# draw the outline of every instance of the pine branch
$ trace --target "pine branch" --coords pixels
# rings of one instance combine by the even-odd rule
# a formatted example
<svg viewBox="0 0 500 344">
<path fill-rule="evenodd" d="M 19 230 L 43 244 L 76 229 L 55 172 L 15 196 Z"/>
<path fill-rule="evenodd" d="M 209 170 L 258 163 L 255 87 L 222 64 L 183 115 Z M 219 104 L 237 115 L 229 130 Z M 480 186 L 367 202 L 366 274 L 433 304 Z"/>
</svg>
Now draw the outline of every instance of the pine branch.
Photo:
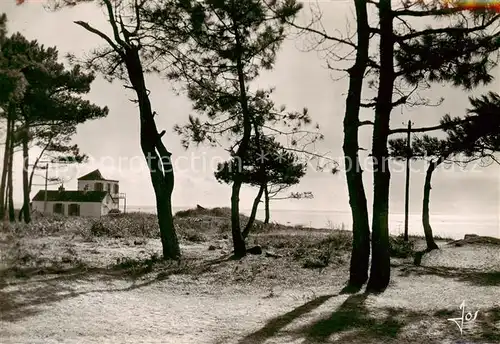
<svg viewBox="0 0 500 344">
<path fill-rule="evenodd" d="M 419 11 L 406 9 L 393 11 L 393 15 L 394 17 L 401 16 L 422 17 L 433 16 L 444 16 L 449 15 L 463 11 L 463 9 L 459 7 L 455 7 L 453 8 L 434 9 Z"/>
<path fill-rule="evenodd" d="M 420 31 L 407 34 L 402 36 L 394 35 L 396 41 L 400 42 L 427 35 L 434 35 L 442 33 L 451 34 L 461 33 L 462 34 L 469 34 L 475 32 L 484 30 L 494 23 L 500 19 L 500 15 L 498 15 L 493 17 L 483 25 L 477 26 L 470 28 L 449 27 L 443 28 L 431 29 L 427 29 Z"/>
<path fill-rule="evenodd" d="M 92 27 L 92 26 L 85 22 L 81 21 L 74 21 L 74 23 L 82 27 L 88 31 L 100 37 L 106 41 L 119 55 L 123 57 L 124 56 L 122 51 L 121 50 L 107 35 L 100 31 Z"/>
</svg>

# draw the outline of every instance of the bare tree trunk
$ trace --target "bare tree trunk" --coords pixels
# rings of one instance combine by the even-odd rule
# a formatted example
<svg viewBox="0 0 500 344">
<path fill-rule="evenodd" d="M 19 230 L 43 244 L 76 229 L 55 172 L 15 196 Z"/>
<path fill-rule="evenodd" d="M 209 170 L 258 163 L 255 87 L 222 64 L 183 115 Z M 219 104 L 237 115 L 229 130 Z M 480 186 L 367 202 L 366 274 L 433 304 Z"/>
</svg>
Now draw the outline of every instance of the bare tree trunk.
<svg viewBox="0 0 500 344">
<path fill-rule="evenodd" d="M 270 218 L 270 207 L 269 200 L 270 202 L 269 195 L 268 185 L 266 184 L 264 191 L 265 207 L 265 215 L 264 224 L 269 224 Z"/>
<path fill-rule="evenodd" d="M 125 65 L 131 85 L 136 93 L 140 117 L 140 139 L 141 149 L 148 165 L 150 176 L 156 199 L 157 213 L 164 259 L 179 259 L 181 254 L 177 236 L 175 230 L 173 219 L 171 197 L 175 183 L 171 155 L 161 140 L 166 131 L 158 132 L 149 96 L 149 91 L 146 87 L 143 69 L 139 53 L 141 47 L 130 42 L 130 32 L 121 24 L 123 39 L 119 33 L 118 22 L 113 12 L 113 5 L 111 1 L 105 0 L 109 21 L 114 33 L 115 42 L 101 32 L 91 27 L 86 23 L 81 21 L 74 22 L 90 32 L 104 38 L 119 55 Z M 139 8 L 137 3 L 134 7 L 138 15 Z"/>
<path fill-rule="evenodd" d="M 23 205 L 22 209 L 23 219 L 25 223 L 31 223 L 30 204 L 29 177 L 28 171 L 29 167 L 29 145 L 28 147 L 29 141 L 29 128 L 27 123 L 26 126 L 23 130 L 24 130 L 22 141 L 23 161 L 23 169 L 22 173 L 23 181 Z"/>
<path fill-rule="evenodd" d="M 173 219 L 171 197 L 174 186 L 174 173 L 171 158 L 171 154 L 162 143 L 161 138 L 165 131 L 159 134 L 153 116 L 154 116 L 145 82 L 143 70 L 137 48 L 131 47 L 126 49 L 125 61 L 130 81 L 137 95 L 139 105 L 140 117 L 140 132 L 141 148 L 144 156 L 148 164 L 151 179 L 156 198 L 157 212 L 159 226 L 163 250 L 163 255 L 164 259 L 179 259 L 181 254 L 177 236 L 175 230 Z"/>
<path fill-rule="evenodd" d="M 423 202 L 422 215 L 422 221 L 427 247 L 427 251 L 429 252 L 435 249 L 439 249 L 433 238 L 432 228 L 430 224 L 430 218 L 429 209 L 431 186 L 431 181 L 432 175 L 437 166 L 444 161 L 444 157 L 440 157 L 436 160 L 430 162 L 427 170 L 426 175 L 424 186 Z"/>
<path fill-rule="evenodd" d="M 236 57 L 236 61 L 240 96 L 240 102 L 242 110 L 243 120 L 243 135 L 235 156 L 240 160 L 242 166 L 244 165 L 250 140 L 252 125 L 250 116 L 250 112 L 248 108 L 248 102 L 246 90 L 245 77 L 242 59 L 241 52 L 240 50 L 239 53 Z M 245 241 L 241 233 L 239 213 L 239 198 L 242 182 L 240 173 L 235 173 L 235 177 L 233 182 L 231 200 L 231 229 L 233 241 L 234 253 L 234 257 L 238 259 L 244 257 L 246 254 L 246 248 Z M 236 30 L 235 38 L 237 47 L 241 48 L 240 38 L 238 33 Z"/>
<path fill-rule="evenodd" d="M 266 188 L 265 184 L 261 186 L 260 187 L 258 193 L 254 200 L 252 207 L 251 213 L 248 221 L 242 233 L 242 238 L 246 239 L 255 221 L 256 215 L 258 208 L 260 202 L 265 188 Z"/>
<path fill-rule="evenodd" d="M 29 174 L 28 191 L 29 196 L 31 193 L 34 175 L 34 173 L 37 168 L 41 158 L 42 158 L 46 150 L 49 146 L 51 142 L 51 140 L 49 140 L 49 141 L 42 150 L 36 159 Z M 23 215 L 25 211 L 25 207 L 29 207 L 31 212 L 31 207 L 30 207 L 28 202 L 27 206 L 24 202 L 18 214 L 18 220 L 20 223 L 23 219 Z"/>
<path fill-rule="evenodd" d="M 372 255 L 370 275 L 367 287 L 367 292 L 383 292 L 387 287 L 390 281 L 389 227 L 388 221 L 389 213 L 389 188 L 390 174 L 388 160 L 387 144 L 389 132 L 389 123 L 392 106 L 392 99 L 394 79 L 394 61 L 393 19 L 392 15 L 391 0 L 380 0 L 379 5 L 380 31 L 380 77 L 373 130 L 372 155 L 374 162 L 374 187 L 372 233 Z"/>
<path fill-rule="evenodd" d="M 244 239 L 240 229 L 239 204 L 239 195 L 242 183 L 240 180 L 235 180 L 232 187 L 231 204 L 231 226 L 233 243 L 234 253 L 235 258 L 240 258 L 246 255 L 246 247 Z"/>
<path fill-rule="evenodd" d="M 13 195 L 13 161 L 14 149 L 13 144 L 9 144 L 9 160 L 7 184 L 8 188 L 7 194 L 8 198 L 8 203 L 9 221 L 11 222 L 15 222 L 15 213 Z"/>
<path fill-rule="evenodd" d="M 358 137 L 359 115 L 364 74 L 368 64 L 369 31 L 366 0 L 355 0 L 357 23 L 357 33 L 358 39 L 355 65 L 349 71 L 349 85 L 344 122 L 344 137 L 343 148 L 345 159 L 346 174 L 353 225 L 353 242 L 350 265 L 350 276 L 346 290 L 358 291 L 368 279 L 368 269 L 370 250 L 370 237 L 366 197 L 363 184 L 361 168 L 358 155 L 359 147 Z"/>
<path fill-rule="evenodd" d="M 28 188 L 30 193 L 31 193 L 34 175 L 34 173 L 38 167 L 39 164 L 41 159 L 44 155 L 46 151 L 51 144 L 52 143 L 52 139 L 51 137 L 37 157 L 32 167 L 29 177 L 29 183 Z"/>
<path fill-rule="evenodd" d="M 4 154 L 3 159 L 3 165 L 0 186 L 0 220 L 3 220 L 5 215 L 5 211 L 7 203 L 6 201 L 7 197 L 6 189 L 8 173 L 10 151 L 10 147 L 12 136 L 12 131 L 13 123 L 12 123 L 10 111 L 12 111 L 12 107 L 9 107 L 7 117 L 6 135 L 5 142 Z"/>
<path fill-rule="evenodd" d="M 3 202 L 4 206 L 3 209 L 4 215 L 7 211 L 8 207 L 8 184 L 7 182 L 6 187 L 4 198 L 4 204 Z"/>
<path fill-rule="evenodd" d="M 24 203 L 19 211 L 18 216 L 18 221 L 21 222 L 23 221 L 24 205 Z"/>
</svg>

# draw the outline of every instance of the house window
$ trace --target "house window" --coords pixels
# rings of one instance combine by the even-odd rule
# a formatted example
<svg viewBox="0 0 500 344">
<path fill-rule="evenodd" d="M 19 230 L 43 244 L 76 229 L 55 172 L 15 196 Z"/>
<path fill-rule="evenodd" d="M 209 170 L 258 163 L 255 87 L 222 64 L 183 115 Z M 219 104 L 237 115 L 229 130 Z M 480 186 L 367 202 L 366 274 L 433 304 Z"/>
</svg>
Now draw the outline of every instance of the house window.
<svg viewBox="0 0 500 344">
<path fill-rule="evenodd" d="M 85 184 L 84 189 L 84 191 L 88 191 L 89 189 L 89 184 Z"/>
<path fill-rule="evenodd" d="M 53 206 L 53 213 L 58 214 L 64 215 L 64 205 L 61 203 L 55 203 Z"/>
<path fill-rule="evenodd" d="M 111 192 L 111 184 L 109 183 L 107 183 L 107 190 L 110 194 Z"/>
<path fill-rule="evenodd" d="M 103 191 L 103 184 L 101 183 L 95 183 L 95 191 Z"/>
<path fill-rule="evenodd" d="M 78 204 L 70 204 L 68 207 L 68 215 L 71 216 L 80 216 L 80 205 Z"/>
<path fill-rule="evenodd" d="M 119 192 L 119 186 L 120 185 L 116 184 L 114 186 L 114 194 L 118 194 Z"/>
</svg>

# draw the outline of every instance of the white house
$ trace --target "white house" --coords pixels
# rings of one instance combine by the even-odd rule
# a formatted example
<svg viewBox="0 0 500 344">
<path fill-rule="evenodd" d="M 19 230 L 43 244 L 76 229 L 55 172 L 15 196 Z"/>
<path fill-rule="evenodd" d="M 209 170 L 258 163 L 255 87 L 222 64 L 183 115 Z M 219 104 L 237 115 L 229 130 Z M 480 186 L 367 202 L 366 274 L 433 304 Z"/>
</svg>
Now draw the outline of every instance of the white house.
<svg viewBox="0 0 500 344">
<path fill-rule="evenodd" d="M 98 169 L 78 178 L 78 190 L 65 190 L 62 186 L 57 190 L 39 191 L 32 200 L 32 209 L 36 211 L 52 214 L 58 214 L 70 216 L 82 216 L 97 217 L 108 214 L 113 209 L 119 209 L 119 200 L 124 199 L 126 203 L 125 194 L 119 193 L 119 182 L 115 180 L 108 180 L 103 177 Z"/>
</svg>

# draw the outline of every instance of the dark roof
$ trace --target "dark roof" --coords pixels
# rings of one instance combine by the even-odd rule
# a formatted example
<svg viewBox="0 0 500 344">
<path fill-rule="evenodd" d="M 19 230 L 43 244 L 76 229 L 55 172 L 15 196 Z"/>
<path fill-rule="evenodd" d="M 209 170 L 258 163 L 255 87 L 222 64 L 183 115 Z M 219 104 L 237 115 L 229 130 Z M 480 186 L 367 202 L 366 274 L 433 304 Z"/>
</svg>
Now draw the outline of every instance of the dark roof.
<svg viewBox="0 0 500 344">
<path fill-rule="evenodd" d="M 98 169 L 95 170 L 77 179 L 80 180 L 105 180 L 102 175 Z"/>
<path fill-rule="evenodd" d="M 98 181 L 96 180 L 105 181 L 118 182 L 115 180 L 109 180 L 104 178 L 101 173 L 98 169 L 97 169 L 77 179 L 79 180 Z"/>
<path fill-rule="evenodd" d="M 106 197 L 107 193 L 106 191 L 86 191 L 88 192 L 80 191 L 69 191 L 47 190 L 47 201 L 54 202 L 54 201 L 67 202 L 95 202 L 100 203 Z M 45 197 L 45 190 L 41 190 L 34 196 L 33 201 L 44 201 Z"/>
</svg>

